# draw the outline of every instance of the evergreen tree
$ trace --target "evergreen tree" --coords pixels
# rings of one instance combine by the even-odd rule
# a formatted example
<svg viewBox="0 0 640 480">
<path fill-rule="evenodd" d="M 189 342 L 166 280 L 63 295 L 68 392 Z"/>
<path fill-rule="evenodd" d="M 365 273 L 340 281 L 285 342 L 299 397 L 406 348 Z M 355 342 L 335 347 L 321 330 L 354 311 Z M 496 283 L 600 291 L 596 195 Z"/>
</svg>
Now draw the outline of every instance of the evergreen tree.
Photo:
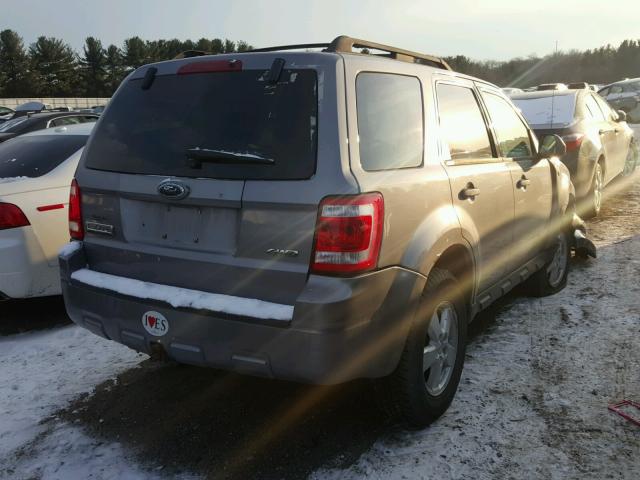
<svg viewBox="0 0 640 480">
<path fill-rule="evenodd" d="M 26 97 L 31 95 L 33 87 L 33 80 L 29 65 L 29 60 L 21 37 L 14 31 L 8 29 L 0 32 L 0 97 Z"/>
<path fill-rule="evenodd" d="M 77 67 L 76 56 L 71 47 L 58 38 L 41 36 L 29 49 L 31 65 L 35 75 L 36 89 L 36 96 L 49 97 L 62 97 L 78 95 L 76 67 Z"/>
<path fill-rule="evenodd" d="M 106 94 L 106 55 L 101 42 L 93 37 L 87 37 L 85 43 L 83 50 L 84 55 L 80 60 L 81 69 L 82 88 L 85 96 L 92 97 L 101 97 Z"/>
<path fill-rule="evenodd" d="M 224 44 L 222 40 L 218 38 L 216 38 L 211 41 L 211 48 L 210 52 L 214 54 L 224 53 Z"/>
<path fill-rule="evenodd" d="M 236 51 L 239 52 L 245 52 L 252 49 L 252 48 L 247 42 L 243 41 L 238 41 L 236 47 Z"/>
<path fill-rule="evenodd" d="M 226 53 L 232 53 L 236 51 L 235 42 L 232 41 L 228 39 L 225 39 L 224 44 L 224 48 L 223 52 Z"/>
<path fill-rule="evenodd" d="M 200 51 L 208 52 L 212 52 L 212 41 L 205 38 L 202 38 L 197 41 L 196 45 L 196 49 Z"/>
<path fill-rule="evenodd" d="M 122 53 L 118 47 L 112 44 L 106 49 L 105 62 L 105 81 L 106 95 L 111 96 L 115 91 L 125 77 L 125 69 L 123 63 L 123 57 Z"/>
<path fill-rule="evenodd" d="M 127 39 L 124 41 L 123 56 L 123 64 L 128 72 L 148 63 L 149 56 L 148 58 L 147 44 L 139 37 L 135 36 Z"/>
</svg>

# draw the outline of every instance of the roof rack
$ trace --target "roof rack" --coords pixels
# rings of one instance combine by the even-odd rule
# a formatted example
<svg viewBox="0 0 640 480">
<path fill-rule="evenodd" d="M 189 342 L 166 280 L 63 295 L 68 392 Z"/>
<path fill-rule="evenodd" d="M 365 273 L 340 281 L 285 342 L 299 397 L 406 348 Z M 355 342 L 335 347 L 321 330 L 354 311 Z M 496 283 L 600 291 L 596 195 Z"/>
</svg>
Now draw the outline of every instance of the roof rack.
<svg viewBox="0 0 640 480">
<path fill-rule="evenodd" d="M 356 48 L 381 51 L 386 53 L 372 55 L 382 56 L 401 61 L 426 65 L 446 70 L 451 70 L 451 68 L 445 60 L 439 57 L 410 51 L 386 45 L 342 35 L 337 37 L 330 43 L 301 44 L 252 49 L 251 52 L 265 52 L 311 48 L 323 48 L 325 52 L 358 53 L 352 50 Z"/>
<path fill-rule="evenodd" d="M 213 53 L 199 50 L 187 50 L 182 52 L 181 52 L 174 56 L 173 59 L 191 58 L 201 56 L 210 55 Z"/>
</svg>

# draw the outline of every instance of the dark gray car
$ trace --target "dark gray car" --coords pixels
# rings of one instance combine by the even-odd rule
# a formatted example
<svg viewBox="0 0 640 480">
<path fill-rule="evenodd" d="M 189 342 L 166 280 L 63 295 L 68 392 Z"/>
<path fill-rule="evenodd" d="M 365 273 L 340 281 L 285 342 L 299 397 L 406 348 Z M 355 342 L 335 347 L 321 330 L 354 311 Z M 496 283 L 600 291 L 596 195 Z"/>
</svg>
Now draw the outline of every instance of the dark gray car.
<svg viewBox="0 0 640 480">
<path fill-rule="evenodd" d="M 165 355 L 180 362 L 297 381 L 330 384 L 358 378 L 374 378 L 390 404 L 415 425 L 425 425 L 446 410 L 455 393 L 463 366 L 467 324 L 478 312 L 527 279 L 535 294 L 552 294 L 565 286 L 574 228 L 574 194 L 566 167 L 551 155 L 564 153 L 563 141 L 552 135 L 541 144 L 512 104 L 496 86 L 452 71 L 441 59 L 340 36 L 320 52 L 294 51 L 309 45 L 169 61 L 139 68 L 123 82 L 99 121 L 80 162 L 70 201 L 70 232 L 75 240 L 60 256 L 63 291 L 69 316 L 80 326 L 139 351 Z M 382 52 L 382 56 L 356 53 L 360 47 Z"/>
<path fill-rule="evenodd" d="M 606 86 L 599 90 L 599 94 L 606 99 L 613 108 L 625 111 L 630 122 L 636 123 L 640 123 L 640 78 L 634 78 L 616 82 Z"/>
<path fill-rule="evenodd" d="M 569 169 L 578 198 L 584 205 L 583 213 L 591 216 L 599 214 L 604 187 L 617 176 L 624 172 L 635 168 L 636 154 L 633 132 L 625 120 L 626 114 L 616 112 L 598 95 L 586 89 L 579 90 L 532 92 L 512 95 L 511 99 L 520 109 L 539 138 L 552 134 L 557 134 L 565 141 L 567 153 L 560 158 Z"/>
</svg>

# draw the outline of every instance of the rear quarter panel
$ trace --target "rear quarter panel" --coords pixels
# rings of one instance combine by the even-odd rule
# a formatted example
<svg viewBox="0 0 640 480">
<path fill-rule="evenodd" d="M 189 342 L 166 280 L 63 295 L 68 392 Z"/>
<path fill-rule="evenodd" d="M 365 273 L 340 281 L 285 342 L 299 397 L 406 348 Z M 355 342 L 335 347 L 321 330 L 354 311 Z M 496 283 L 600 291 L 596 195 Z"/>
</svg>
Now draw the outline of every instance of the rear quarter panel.
<svg viewBox="0 0 640 480">
<path fill-rule="evenodd" d="M 422 66 L 368 57 L 346 56 L 345 63 L 350 160 L 352 170 L 363 192 L 381 192 L 384 198 L 385 218 L 384 233 L 379 261 L 379 267 L 398 265 L 415 271 L 426 276 L 440 256 L 447 248 L 457 244 L 469 249 L 467 242 L 463 239 L 455 210 L 452 205 L 451 190 L 448 177 L 439 159 L 436 131 L 437 122 L 433 106 L 433 93 L 431 87 L 431 69 Z M 414 76 L 421 80 L 423 97 L 424 125 L 424 150 L 423 165 L 419 167 L 381 171 L 365 171 L 361 166 L 359 150 L 356 99 L 356 77 L 361 72 L 375 72 Z"/>
</svg>

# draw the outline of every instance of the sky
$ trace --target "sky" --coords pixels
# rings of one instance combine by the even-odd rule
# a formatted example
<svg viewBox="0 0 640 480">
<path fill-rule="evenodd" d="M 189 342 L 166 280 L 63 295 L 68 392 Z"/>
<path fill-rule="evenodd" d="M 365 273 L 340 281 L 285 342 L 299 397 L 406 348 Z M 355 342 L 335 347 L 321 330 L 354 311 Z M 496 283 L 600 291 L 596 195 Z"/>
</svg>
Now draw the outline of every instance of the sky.
<svg viewBox="0 0 640 480">
<path fill-rule="evenodd" d="M 330 42 L 334 37 L 343 34 L 431 54 L 446 56 L 460 54 L 479 60 L 506 60 L 517 56 L 544 55 L 553 52 L 557 40 L 560 50 L 583 49 L 598 47 L 609 43 L 616 46 L 624 39 L 640 39 L 640 0 L 617 0 L 611 3 L 600 0 L 306 0 L 44 0 L 0 0 L 0 29 L 10 28 L 18 32 L 28 46 L 40 35 L 60 37 L 80 52 L 86 36 L 96 36 L 106 45 L 113 43 L 120 46 L 125 38 L 137 35 L 146 40 L 175 38 L 196 40 L 202 37 L 244 40 L 256 47 L 298 43 Z"/>
</svg>

